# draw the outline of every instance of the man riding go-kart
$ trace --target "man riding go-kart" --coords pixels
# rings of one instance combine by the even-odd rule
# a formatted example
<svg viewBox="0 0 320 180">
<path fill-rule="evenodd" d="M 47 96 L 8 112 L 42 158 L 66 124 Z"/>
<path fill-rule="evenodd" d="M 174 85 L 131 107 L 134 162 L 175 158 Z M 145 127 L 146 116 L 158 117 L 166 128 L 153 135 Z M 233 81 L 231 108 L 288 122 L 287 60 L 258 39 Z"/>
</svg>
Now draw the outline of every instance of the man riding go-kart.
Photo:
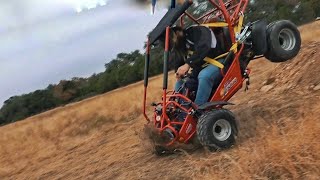
<svg viewBox="0 0 320 180">
<path fill-rule="evenodd" d="M 198 81 L 198 88 L 194 102 L 198 106 L 203 104 L 207 102 L 210 96 L 214 84 L 219 84 L 222 78 L 220 68 L 223 64 L 218 65 L 208 64 L 207 65 L 203 58 L 208 57 L 213 58 L 217 56 L 222 53 L 221 49 L 213 32 L 210 28 L 203 26 L 193 26 L 185 30 L 179 27 L 172 28 L 172 44 L 173 46 L 171 52 L 174 56 L 170 59 L 175 63 L 176 75 L 177 81 L 175 87 L 175 91 L 178 92 L 178 89 L 182 86 L 183 82 L 182 78 L 189 72 L 190 68 L 192 69 L 191 77 L 195 79 L 194 81 Z M 217 63 L 222 63 L 224 59 L 220 59 Z M 188 52 L 193 52 L 188 56 Z"/>
<path fill-rule="evenodd" d="M 154 113 L 152 121 L 160 136 L 166 137 L 166 141 L 162 146 L 168 147 L 177 142 L 188 143 L 194 139 L 198 140 L 200 144 L 213 150 L 228 148 L 234 144 L 238 133 L 237 122 L 231 111 L 223 108 L 223 106 L 231 104 L 227 101 L 241 88 L 244 81 L 249 78 L 250 71 L 247 67 L 248 63 L 256 57 L 264 56 L 272 62 L 283 62 L 296 56 L 300 49 L 301 43 L 300 33 L 294 24 L 285 20 L 273 22 L 268 25 L 263 21 L 257 21 L 243 25 L 244 13 L 249 0 L 231 0 L 227 1 L 219 0 L 207 0 L 216 7 L 197 18 L 185 11 L 194 3 L 190 0 L 186 0 L 182 5 L 175 8 L 169 9 L 167 13 L 148 37 L 145 68 L 143 112 L 146 119 L 150 121 L 146 113 L 146 97 L 148 82 L 148 75 L 150 56 L 150 46 L 159 40 L 164 41 L 165 47 L 163 72 L 164 70 L 162 102 L 153 103 Z M 177 81 L 174 91 L 167 91 L 168 69 L 168 59 L 174 61 Z M 185 16 L 190 18 L 194 22 L 192 26 L 183 28 Z M 188 78 L 184 78 L 191 67 L 192 71 Z M 173 24 L 180 18 L 180 27 Z"/>
</svg>

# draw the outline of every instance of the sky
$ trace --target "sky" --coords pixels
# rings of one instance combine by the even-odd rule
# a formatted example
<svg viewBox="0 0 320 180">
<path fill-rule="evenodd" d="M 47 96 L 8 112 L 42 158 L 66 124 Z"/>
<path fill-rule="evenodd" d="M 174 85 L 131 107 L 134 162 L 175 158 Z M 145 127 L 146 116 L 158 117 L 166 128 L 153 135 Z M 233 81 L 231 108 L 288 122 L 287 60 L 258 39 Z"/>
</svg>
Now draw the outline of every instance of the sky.
<svg viewBox="0 0 320 180">
<path fill-rule="evenodd" d="M 56 84 L 63 79 L 70 79 L 73 77 L 88 77 L 94 73 L 98 73 L 104 71 L 104 64 L 115 58 L 118 53 L 125 52 L 130 52 L 138 49 L 143 51 L 143 44 L 146 39 L 146 35 L 154 28 L 164 14 L 165 10 L 159 10 L 152 16 L 149 9 L 138 8 L 128 3 L 128 0 L 101 0 L 107 2 L 106 5 L 90 9 L 82 9 L 77 3 L 87 0 L 3 0 L 0 3 L 0 108 L 6 99 L 12 96 L 32 92 L 38 89 L 44 89 L 50 84 Z"/>
</svg>

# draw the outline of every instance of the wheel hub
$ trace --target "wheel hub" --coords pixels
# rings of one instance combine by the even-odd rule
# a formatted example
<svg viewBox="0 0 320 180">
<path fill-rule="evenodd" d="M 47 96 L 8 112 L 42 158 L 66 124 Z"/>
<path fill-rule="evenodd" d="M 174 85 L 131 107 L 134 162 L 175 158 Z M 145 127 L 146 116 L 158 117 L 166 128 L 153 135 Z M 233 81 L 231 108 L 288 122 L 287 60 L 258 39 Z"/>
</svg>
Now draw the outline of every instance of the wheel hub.
<svg viewBox="0 0 320 180">
<path fill-rule="evenodd" d="M 284 50 L 289 51 L 291 50 L 295 47 L 296 43 L 296 39 L 292 30 L 285 28 L 287 29 L 283 29 L 280 31 L 279 38 L 279 42 L 281 46 Z"/>
<path fill-rule="evenodd" d="M 220 141 L 224 141 L 230 137 L 232 130 L 230 123 L 226 120 L 224 119 L 220 119 L 214 123 L 213 128 L 213 134 L 216 139 Z"/>
</svg>

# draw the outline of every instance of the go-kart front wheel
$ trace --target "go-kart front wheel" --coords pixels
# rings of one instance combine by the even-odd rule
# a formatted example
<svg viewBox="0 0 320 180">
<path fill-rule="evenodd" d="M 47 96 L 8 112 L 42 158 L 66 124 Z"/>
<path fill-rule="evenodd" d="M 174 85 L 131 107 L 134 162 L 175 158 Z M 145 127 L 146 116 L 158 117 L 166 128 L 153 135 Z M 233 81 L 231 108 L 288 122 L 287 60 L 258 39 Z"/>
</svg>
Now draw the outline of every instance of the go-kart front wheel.
<svg viewBox="0 0 320 180">
<path fill-rule="evenodd" d="M 197 128 L 197 136 L 200 142 L 203 146 L 208 147 L 208 149 L 212 151 L 229 148 L 234 145 L 238 133 L 237 124 L 234 115 L 229 110 L 223 109 L 219 109 L 217 110 L 213 110 L 205 113 L 199 118 Z"/>
</svg>

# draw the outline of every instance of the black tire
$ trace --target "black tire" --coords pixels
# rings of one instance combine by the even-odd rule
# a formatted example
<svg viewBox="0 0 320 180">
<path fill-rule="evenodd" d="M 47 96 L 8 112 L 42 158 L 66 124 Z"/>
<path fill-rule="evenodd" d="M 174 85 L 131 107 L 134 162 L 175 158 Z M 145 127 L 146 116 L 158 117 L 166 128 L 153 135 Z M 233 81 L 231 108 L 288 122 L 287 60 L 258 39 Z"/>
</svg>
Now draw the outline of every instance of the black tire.
<svg viewBox="0 0 320 180">
<path fill-rule="evenodd" d="M 271 61 L 270 59 L 274 59 L 269 52 L 270 52 L 269 47 L 269 41 L 270 31 L 275 23 L 279 22 L 279 19 L 278 21 L 274 21 L 268 24 L 267 27 L 267 51 L 268 52 L 264 53 L 265 58 L 266 58 Z"/>
<path fill-rule="evenodd" d="M 281 20 L 279 21 L 273 22 L 268 25 L 267 30 L 267 41 L 268 49 L 266 53 L 264 55 L 266 58 L 272 62 L 283 62 L 293 58 L 294 57 L 299 53 L 301 46 L 301 40 L 300 33 L 295 24 L 294 25 L 291 21 L 285 20 Z"/>
<path fill-rule="evenodd" d="M 199 118 L 197 126 L 197 136 L 202 146 L 208 147 L 209 150 L 214 151 L 229 148 L 234 145 L 238 134 L 237 123 L 233 114 L 229 110 L 223 109 L 219 109 L 217 110 L 213 110 L 205 113 Z"/>
<path fill-rule="evenodd" d="M 263 21 L 258 21 L 253 24 L 252 27 L 252 48 L 254 52 L 255 55 L 263 55 L 267 50 L 268 49 L 267 44 L 267 35 L 266 30 L 267 25 L 265 21 L 261 20 Z"/>
</svg>

